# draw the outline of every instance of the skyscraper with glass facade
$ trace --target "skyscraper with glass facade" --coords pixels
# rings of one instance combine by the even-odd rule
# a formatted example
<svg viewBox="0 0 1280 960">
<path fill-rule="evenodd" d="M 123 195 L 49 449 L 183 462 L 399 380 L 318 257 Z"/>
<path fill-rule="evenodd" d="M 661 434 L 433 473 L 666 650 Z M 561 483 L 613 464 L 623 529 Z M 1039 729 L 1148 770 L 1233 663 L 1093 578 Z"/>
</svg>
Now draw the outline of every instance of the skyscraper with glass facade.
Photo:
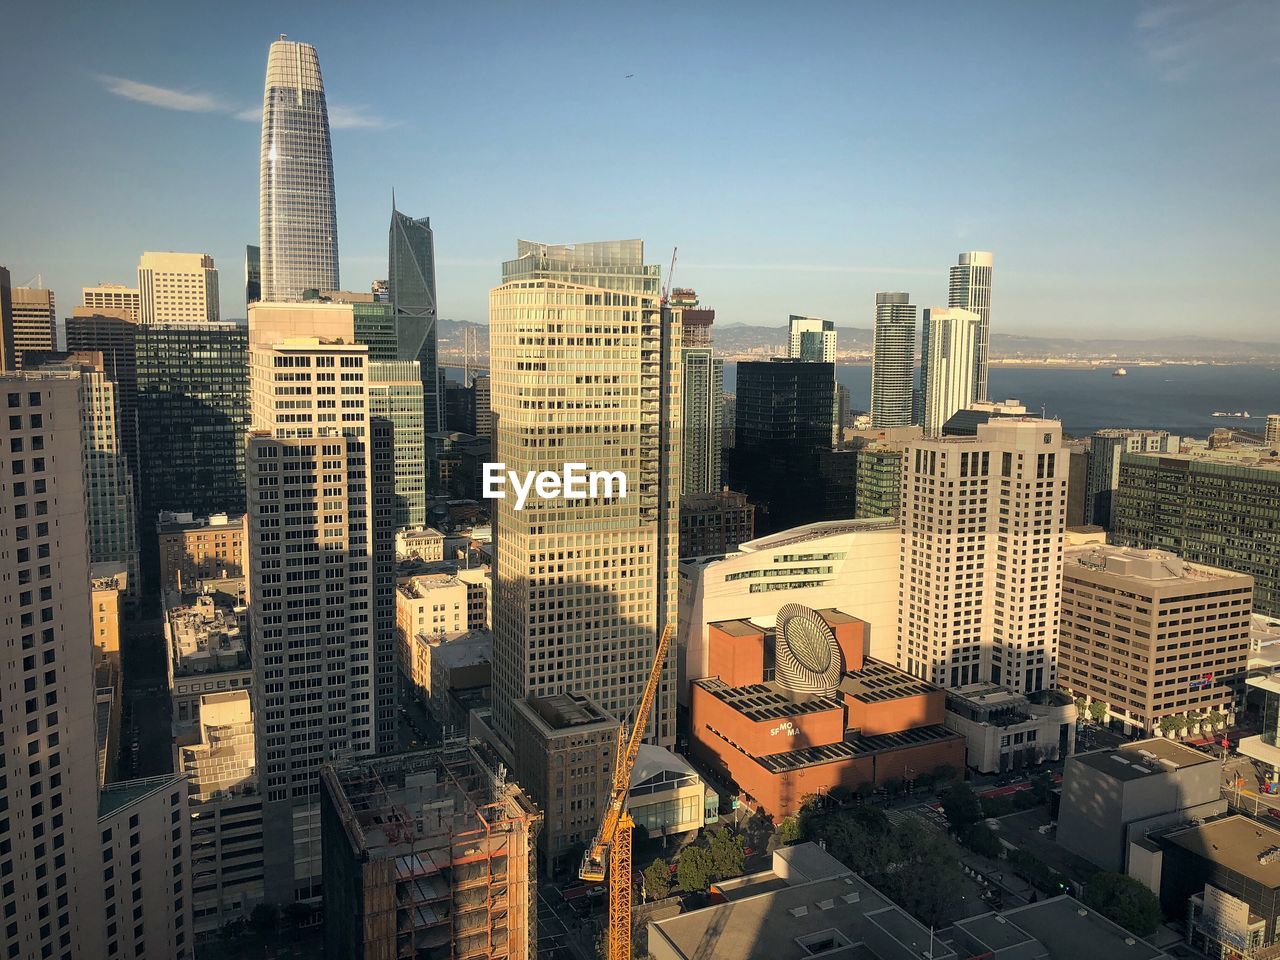
<svg viewBox="0 0 1280 960">
<path fill-rule="evenodd" d="M 969 405 L 973 397 L 974 358 L 982 319 L 975 313 L 962 309 L 927 308 L 924 312 L 921 363 L 919 373 L 920 424 L 926 437 L 941 436 L 943 426 L 952 415 Z"/>
<path fill-rule="evenodd" d="M 270 46 L 264 93 L 260 167 L 260 233 L 261 299 L 265 301 L 299 301 L 306 289 L 340 290 L 335 196 L 330 132 L 324 88 L 317 54 L 313 45 L 286 40 L 284 35 Z"/>
<path fill-rule="evenodd" d="M 912 421 L 912 397 L 915 355 L 916 307 L 909 303 L 909 294 L 902 292 L 884 292 L 876 294 L 871 394 L 872 427 L 881 428 L 909 426 Z"/>
<path fill-rule="evenodd" d="M 395 528 L 423 526 L 426 518 L 426 484 L 425 433 L 423 427 L 423 392 L 418 361 L 383 361 L 369 360 L 367 388 L 370 417 L 386 419 L 392 424 L 394 489 L 393 510 Z"/>
<path fill-rule="evenodd" d="M 967 399 L 984 401 L 988 399 L 988 369 L 989 331 L 993 253 L 981 251 L 972 251 L 959 254 L 959 263 L 950 268 L 948 306 L 971 311 L 980 317 L 972 361 L 973 367 L 972 396 Z"/>
<path fill-rule="evenodd" d="M 244 510 L 244 435 L 248 425 L 248 365 L 247 326 L 242 322 L 220 322 L 139 324 L 136 329 L 136 368 L 142 492 L 145 517 L 154 517 L 159 510 L 190 511 L 200 515 Z"/>
<path fill-rule="evenodd" d="M 389 230 L 388 273 L 388 292 L 394 311 L 397 346 L 396 359 L 418 361 L 421 370 L 424 398 L 424 422 L 427 433 L 443 429 L 437 357 L 437 307 L 433 233 L 428 218 L 415 219 L 395 210 L 394 202 Z"/>
</svg>

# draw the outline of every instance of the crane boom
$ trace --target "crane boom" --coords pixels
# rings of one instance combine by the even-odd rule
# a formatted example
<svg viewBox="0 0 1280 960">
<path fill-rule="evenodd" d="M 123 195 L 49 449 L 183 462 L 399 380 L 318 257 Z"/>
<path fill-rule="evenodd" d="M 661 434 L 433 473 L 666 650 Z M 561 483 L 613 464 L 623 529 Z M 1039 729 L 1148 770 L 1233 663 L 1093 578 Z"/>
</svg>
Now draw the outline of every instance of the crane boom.
<svg viewBox="0 0 1280 960">
<path fill-rule="evenodd" d="M 674 272 L 678 250 L 678 247 L 674 247 L 668 274 L 661 293 L 661 305 L 666 306 L 668 302 L 670 290 L 673 282 Z"/>
<path fill-rule="evenodd" d="M 581 879 L 598 883 L 609 877 L 609 960 L 629 960 L 631 924 L 631 834 L 633 822 L 625 807 L 634 767 L 660 683 L 673 628 L 668 622 L 661 634 L 641 700 L 636 710 L 629 734 L 620 725 L 609 802 L 593 842 L 584 854 L 579 873 Z"/>
</svg>

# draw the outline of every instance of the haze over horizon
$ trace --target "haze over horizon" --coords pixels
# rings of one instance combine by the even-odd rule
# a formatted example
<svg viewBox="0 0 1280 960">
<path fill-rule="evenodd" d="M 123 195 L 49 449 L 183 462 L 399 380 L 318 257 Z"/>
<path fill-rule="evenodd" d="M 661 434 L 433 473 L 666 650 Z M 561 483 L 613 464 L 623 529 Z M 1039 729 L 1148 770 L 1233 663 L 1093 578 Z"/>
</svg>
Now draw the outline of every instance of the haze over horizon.
<svg viewBox="0 0 1280 960">
<path fill-rule="evenodd" d="M 267 47 L 280 31 L 318 47 L 332 121 L 342 286 L 360 291 L 384 275 L 391 190 L 406 214 L 431 217 L 437 244 L 441 317 L 480 322 L 517 237 L 559 243 L 643 236 L 648 260 L 665 266 L 679 244 L 675 285 L 695 287 L 722 324 L 782 325 L 790 312 L 827 317 L 842 326 L 869 327 L 876 290 L 906 290 L 920 307 L 945 303 L 947 269 L 962 249 L 994 250 L 992 334 L 1097 337 L 1192 334 L 1271 340 L 1276 317 L 1270 286 L 1280 201 L 1272 160 L 1280 144 L 1272 113 L 1280 91 L 1280 6 L 1248 0 L 1206 6 L 1178 0 L 1132 4 L 1090 3 L 1058 8 L 998 1 L 964 9 L 880 3 L 874 13 L 840 4 L 653 6 L 645 17 L 581 3 L 536 10 L 505 2 L 433 9 L 298 5 L 282 12 L 234 2 L 209 10 L 143 3 L 129 9 L 24 4 L 6 19 L 14 36 L 31 37 L 0 63 L 6 87 L 0 258 L 20 284 L 40 273 L 66 317 L 86 284 L 134 281 L 143 250 L 208 251 L 220 270 L 223 317 L 243 316 L 243 247 L 257 241 L 259 122 Z"/>
</svg>

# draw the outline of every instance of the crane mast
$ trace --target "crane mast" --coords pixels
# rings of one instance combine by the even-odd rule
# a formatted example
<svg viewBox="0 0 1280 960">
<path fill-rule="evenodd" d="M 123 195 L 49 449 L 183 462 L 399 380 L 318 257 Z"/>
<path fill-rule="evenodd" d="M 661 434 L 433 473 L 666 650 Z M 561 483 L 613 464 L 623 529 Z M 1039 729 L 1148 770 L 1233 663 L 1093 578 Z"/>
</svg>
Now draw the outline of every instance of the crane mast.
<svg viewBox="0 0 1280 960">
<path fill-rule="evenodd" d="M 660 682 L 673 627 L 668 622 L 661 634 L 648 678 L 629 733 L 619 727 L 609 802 L 593 842 L 584 854 L 579 873 L 581 879 L 598 883 L 609 877 L 609 924 L 607 960 L 630 960 L 631 953 L 632 877 L 631 842 L 634 822 L 625 808 L 633 770 Z"/>
</svg>

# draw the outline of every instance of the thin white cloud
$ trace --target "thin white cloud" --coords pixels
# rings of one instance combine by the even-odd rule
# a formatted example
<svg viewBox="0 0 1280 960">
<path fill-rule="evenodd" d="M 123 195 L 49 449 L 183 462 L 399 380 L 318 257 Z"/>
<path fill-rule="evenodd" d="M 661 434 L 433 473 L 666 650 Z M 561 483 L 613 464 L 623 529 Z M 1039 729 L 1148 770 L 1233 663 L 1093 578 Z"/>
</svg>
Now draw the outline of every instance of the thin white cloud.
<svg viewBox="0 0 1280 960">
<path fill-rule="evenodd" d="M 1280 6 L 1270 0 L 1147 0 L 1135 17 L 1134 26 L 1138 46 L 1151 67 L 1165 82 L 1180 82 L 1206 70 L 1217 71 L 1275 63 L 1274 44 L 1280 29 Z"/>
<path fill-rule="evenodd" d="M 262 118 L 262 106 L 239 107 L 215 95 L 201 92 L 191 92 L 144 83 L 126 78 L 103 74 L 96 77 L 108 92 L 125 99 L 164 109 L 186 112 L 223 114 L 239 121 L 260 123 Z M 387 129 L 397 125 L 364 107 L 349 107 L 341 105 L 330 105 L 328 109 L 331 129 Z"/>
<path fill-rule="evenodd" d="M 204 93 L 194 93 L 157 86 L 111 75 L 99 75 L 98 79 L 109 92 L 117 96 L 137 102 L 166 109 L 187 112 L 212 113 L 224 113 L 234 109 L 215 96 Z"/>
</svg>

